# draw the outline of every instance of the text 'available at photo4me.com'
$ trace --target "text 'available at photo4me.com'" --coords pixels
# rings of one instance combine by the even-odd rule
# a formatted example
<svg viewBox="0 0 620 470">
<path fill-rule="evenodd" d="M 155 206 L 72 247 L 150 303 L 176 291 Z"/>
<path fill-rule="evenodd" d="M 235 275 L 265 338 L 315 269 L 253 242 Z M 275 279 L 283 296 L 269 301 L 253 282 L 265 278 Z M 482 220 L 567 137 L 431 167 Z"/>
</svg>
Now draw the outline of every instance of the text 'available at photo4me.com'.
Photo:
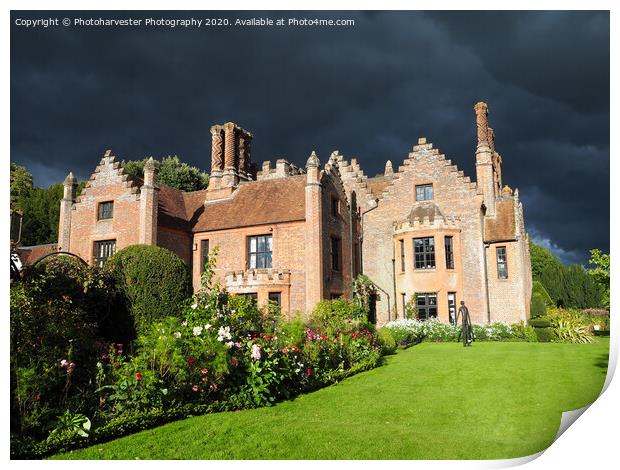
<svg viewBox="0 0 620 470">
<path fill-rule="evenodd" d="M 113 18 L 93 17 L 68 17 L 14 18 L 14 25 L 18 27 L 35 29 L 40 28 L 53 28 L 57 27 L 74 28 L 115 28 L 119 27 L 140 28 L 188 28 L 199 29 L 203 28 L 286 27 L 355 27 L 355 19 L 349 18 L 286 17 L 282 16 L 270 17 L 256 17 L 242 18 L 217 15 L 210 17 L 194 17 L 180 18 L 146 17 L 141 18 L 133 17 Z"/>
</svg>

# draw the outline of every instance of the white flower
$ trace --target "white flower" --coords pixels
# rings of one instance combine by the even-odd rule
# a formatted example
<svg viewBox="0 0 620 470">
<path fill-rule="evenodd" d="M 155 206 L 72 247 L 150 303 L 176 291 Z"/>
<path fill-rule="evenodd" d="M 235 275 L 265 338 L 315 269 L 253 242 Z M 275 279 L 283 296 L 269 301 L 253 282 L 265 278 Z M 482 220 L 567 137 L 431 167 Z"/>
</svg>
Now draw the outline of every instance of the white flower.
<svg viewBox="0 0 620 470">
<path fill-rule="evenodd" d="M 191 305 L 192 310 L 193 309 L 196 309 L 197 307 L 197 303 L 195 303 Z"/>
<path fill-rule="evenodd" d="M 203 328 L 201 326 L 197 326 L 193 328 L 193 332 L 194 336 L 198 336 L 202 334 Z"/>
<path fill-rule="evenodd" d="M 206 330 L 209 330 L 213 328 L 211 324 L 206 324 L 205 327 Z"/>
<path fill-rule="evenodd" d="M 68 361 L 65 359 L 64 359 L 60 361 L 60 366 L 62 367 L 66 367 L 68 365 Z"/>
<path fill-rule="evenodd" d="M 230 327 L 228 326 L 224 327 L 220 327 L 218 331 L 218 341 L 231 340 Z"/>
<path fill-rule="evenodd" d="M 261 358 L 261 350 L 259 345 L 255 344 L 253 344 L 251 348 L 251 355 L 252 359 L 256 360 L 260 360 Z"/>
<path fill-rule="evenodd" d="M 174 336 L 177 338 L 181 338 L 182 334 L 181 336 L 181 332 L 178 332 L 178 331 L 174 333 Z"/>
<path fill-rule="evenodd" d="M 228 348 L 231 348 L 236 344 L 232 341 L 227 342 L 226 344 Z"/>
<path fill-rule="evenodd" d="M 236 310 L 234 309 L 230 311 L 232 312 L 230 313 L 235 314 L 236 312 Z"/>
<path fill-rule="evenodd" d="M 187 321 L 183 321 L 182 324 L 182 326 L 187 326 L 188 324 L 188 322 Z"/>
</svg>

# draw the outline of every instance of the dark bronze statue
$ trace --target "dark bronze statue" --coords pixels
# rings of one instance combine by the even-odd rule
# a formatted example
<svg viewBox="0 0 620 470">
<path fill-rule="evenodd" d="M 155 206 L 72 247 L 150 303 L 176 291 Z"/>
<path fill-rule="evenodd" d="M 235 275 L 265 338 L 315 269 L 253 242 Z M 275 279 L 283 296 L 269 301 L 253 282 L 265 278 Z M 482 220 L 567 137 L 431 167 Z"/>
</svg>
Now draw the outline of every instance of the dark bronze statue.
<svg viewBox="0 0 620 470">
<path fill-rule="evenodd" d="M 458 341 L 460 341 L 462 335 L 463 343 L 464 347 L 470 346 L 473 341 L 473 332 L 471 322 L 471 320 L 468 309 L 465 305 L 464 301 L 459 302 L 461 305 L 458 311 L 456 316 L 456 320 L 455 324 L 458 325 L 459 317 L 463 318 L 462 319 L 462 328 L 460 332 L 459 331 Z"/>
</svg>

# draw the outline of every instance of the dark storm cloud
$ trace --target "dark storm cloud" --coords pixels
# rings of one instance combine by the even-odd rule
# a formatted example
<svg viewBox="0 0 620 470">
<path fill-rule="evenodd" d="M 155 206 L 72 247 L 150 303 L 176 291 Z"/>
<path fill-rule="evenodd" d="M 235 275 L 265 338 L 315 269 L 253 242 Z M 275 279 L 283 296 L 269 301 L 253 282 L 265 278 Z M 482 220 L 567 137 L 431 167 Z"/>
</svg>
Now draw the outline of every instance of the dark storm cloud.
<svg viewBox="0 0 620 470">
<path fill-rule="evenodd" d="M 474 178 L 474 103 L 482 98 L 490 104 L 490 118 L 504 162 L 504 183 L 520 189 L 529 233 L 569 262 L 586 262 L 589 247 L 609 247 L 609 17 L 608 13 L 520 12 L 487 13 L 467 12 L 415 13 L 219 13 L 226 17 L 353 17 L 357 24 L 351 28 L 213 28 L 209 29 L 155 28 L 51 28 L 32 31 L 12 26 L 11 103 L 11 159 L 31 169 L 37 184 L 46 185 L 62 179 L 69 170 L 86 179 L 105 148 L 111 147 L 119 157 L 129 159 L 173 154 L 208 171 L 210 159 L 210 124 L 233 120 L 254 133 L 254 161 L 284 157 L 300 165 L 315 148 L 323 162 L 335 148 L 350 158 L 357 155 L 369 176 L 381 171 L 386 159 L 401 163 L 419 136 L 425 136 Z M 51 15 L 62 17 L 206 17 L 205 13 L 90 13 Z M 13 18 L 36 18 L 50 15 L 13 12 Z"/>
</svg>

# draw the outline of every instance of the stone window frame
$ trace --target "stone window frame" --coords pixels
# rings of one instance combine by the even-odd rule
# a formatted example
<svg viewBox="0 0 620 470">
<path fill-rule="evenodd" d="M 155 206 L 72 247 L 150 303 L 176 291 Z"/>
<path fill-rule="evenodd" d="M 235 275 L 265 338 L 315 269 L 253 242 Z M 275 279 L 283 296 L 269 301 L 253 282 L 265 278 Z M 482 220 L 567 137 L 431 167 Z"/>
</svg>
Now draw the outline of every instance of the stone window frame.
<svg viewBox="0 0 620 470">
<path fill-rule="evenodd" d="M 438 314 L 439 314 L 437 298 L 438 297 L 437 292 L 415 292 L 415 302 L 418 319 L 422 321 L 425 321 L 431 318 L 438 318 Z M 426 312 L 425 318 L 421 318 L 420 313 L 420 306 L 422 305 L 422 311 Z M 419 300 L 423 298 L 425 300 L 424 304 L 420 304 Z M 430 314 L 431 310 L 435 310 L 435 315 L 433 316 Z M 435 302 L 433 305 L 430 301 L 434 297 Z"/>
<path fill-rule="evenodd" d="M 203 274 L 205 270 L 205 266 L 207 259 L 208 261 L 208 256 L 210 248 L 210 243 L 208 238 L 206 239 L 200 239 L 199 241 L 200 253 L 199 251 L 200 267 L 199 265 L 200 271 L 199 269 L 200 274 Z M 205 255 L 205 244 L 206 246 L 206 258 Z"/>
<path fill-rule="evenodd" d="M 457 307 L 457 292 L 448 292 L 447 295 L 448 315 L 449 323 L 451 324 L 455 324 L 456 319 Z M 454 301 L 451 305 L 450 297 L 453 296 Z M 454 315 L 451 315 L 451 310 L 453 310 Z"/>
<path fill-rule="evenodd" d="M 93 240 L 92 246 L 93 250 L 92 254 L 93 264 L 100 267 L 104 264 L 107 259 L 116 253 L 116 239 L 104 239 L 102 240 Z M 107 246 L 105 245 L 113 247 L 107 255 L 102 257 L 98 256 L 98 247 L 101 246 Z"/>
<path fill-rule="evenodd" d="M 266 233 L 258 233 L 246 236 L 246 265 L 247 269 L 273 269 L 273 260 L 274 246 L 273 233 L 268 232 Z M 255 253 L 255 254 L 262 253 L 270 253 L 269 261 L 270 260 L 269 266 L 262 267 L 258 267 L 257 262 L 253 268 L 251 262 L 251 255 Z M 271 240 L 271 251 L 258 251 L 258 238 L 262 237 L 269 237 Z M 251 241 L 254 237 L 257 239 L 257 251 L 252 253 L 251 249 Z"/>
<path fill-rule="evenodd" d="M 454 251 L 454 237 L 451 235 L 444 235 L 444 247 L 446 266 L 446 270 L 455 270 Z M 451 242 L 448 244 L 448 240 Z"/>
<path fill-rule="evenodd" d="M 427 237 L 423 237 L 413 238 L 412 243 L 413 241 L 414 264 L 414 270 L 420 271 L 436 269 L 436 254 L 434 236 L 429 236 Z M 432 240 L 432 243 L 424 244 L 422 245 L 423 249 L 422 251 L 416 251 L 416 240 Z M 432 247 L 432 250 L 425 248 L 429 248 Z"/>
<path fill-rule="evenodd" d="M 496 262 L 497 276 L 499 280 L 506 280 L 509 278 L 508 269 L 508 259 L 507 246 L 504 245 L 500 246 L 496 246 Z"/>
<path fill-rule="evenodd" d="M 113 219 L 114 209 L 114 200 L 107 200 L 103 201 L 100 201 L 97 203 L 96 216 L 97 221 L 102 221 L 111 220 Z M 111 205 L 110 206 L 109 217 L 102 217 L 102 208 L 107 204 Z"/>
<path fill-rule="evenodd" d="M 268 302 L 272 302 L 277 303 L 278 307 L 282 308 L 282 291 L 269 291 L 268 294 Z M 273 294 L 277 295 L 277 300 L 272 299 L 272 295 L 275 295 Z"/>
<path fill-rule="evenodd" d="M 416 202 L 426 201 L 430 201 L 434 200 L 434 186 L 432 182 L 427 183 L 417 184 L 415 186 L 415 198 Z M 419 190 L 424 190 L 422 198 L 419 197 Z M 430 187 L 430 197 L 427 197 L 427 191 Z"/>
</svg>

